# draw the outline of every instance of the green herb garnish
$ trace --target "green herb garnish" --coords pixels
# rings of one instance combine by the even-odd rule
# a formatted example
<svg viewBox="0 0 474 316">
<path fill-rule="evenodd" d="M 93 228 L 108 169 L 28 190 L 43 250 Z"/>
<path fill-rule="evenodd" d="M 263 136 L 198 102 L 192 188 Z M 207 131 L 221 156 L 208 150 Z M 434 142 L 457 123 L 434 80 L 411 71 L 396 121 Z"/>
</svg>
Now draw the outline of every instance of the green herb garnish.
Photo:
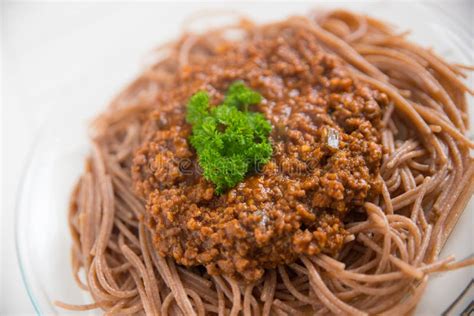
<svg viewBox="0 0 474 316">
<path fill-rule="evenodd" d="M 190 142 L 197 152 L 199 164 L 203 171 L 204 178 L 216 184 L 216 193 L 218 194 L 242 181 L 251 168 L 256 168 L 268 162 L 272 154 L 272 148 L 268 137 L 271 130 L 271 125 L 262 114 L 248 111 L 249 106 L 261 102 L 261 95 L 247 87 L 241 82 L 235 82 L 229 87 L 223 103 L 215 107 L 210 107 L 208 93 L 203 91 L 198 92 L 191 97 L 187 106 L 187 122 L 192 125 L 192 134 L 190 138 Z"/>
</svg>

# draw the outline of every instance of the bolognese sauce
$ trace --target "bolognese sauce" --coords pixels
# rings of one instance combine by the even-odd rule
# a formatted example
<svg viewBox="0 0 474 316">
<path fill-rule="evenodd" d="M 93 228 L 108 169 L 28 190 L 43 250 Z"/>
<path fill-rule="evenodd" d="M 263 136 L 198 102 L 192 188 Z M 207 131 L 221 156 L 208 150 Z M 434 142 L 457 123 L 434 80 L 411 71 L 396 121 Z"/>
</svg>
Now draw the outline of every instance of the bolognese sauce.
<svg viewBox="0 0 474 316">
<path fill-rule="evenodd" d="M 295 261 L 300 255 L 337 254 L 348 234 L 344 228 L 344 220 L 350 212 L 356 211 L 367 201 L 373 200 L 381 191 L 379 172 L 382 155 L 380 130 L 382 113 L 389 100 L 386 95 L 351 77 L 346 64 L 320 47 L 310 33 L 294 29 L 262 39 L 256 37 L 243 43 L 231 42 L 215 47 L 212 58 L 197 60 L 177 73 L 172 80 L 173 84 L 156 98 L 157 109 L 152 113 L 143 129 L 147 139 L 135 154 L 132 170 L 135 191 L 147 201 L 146 223 L 154 233 L 154 245 L 161 255 L 172 257 L 177 263 L 187 266 L 203 265 L 210 274 L 224 274 L 250 281 L 259 279 L 267 268 Z M 186 121 L 186 103 L 196 91 L 207 91 L 213 104 L 221 103 L 229 86 L 238 79 L 263 97 L 260 103 L 251 106 L 251 110 L 262 114 L 272 125 L 270 137 L 273 153 L 270 161 L 249 171 L 244 180 L 221 194 L 217 194 L 214 185 L 203 177 L 196 153 L 189 142 L 191 127 Z"/>
</svg>

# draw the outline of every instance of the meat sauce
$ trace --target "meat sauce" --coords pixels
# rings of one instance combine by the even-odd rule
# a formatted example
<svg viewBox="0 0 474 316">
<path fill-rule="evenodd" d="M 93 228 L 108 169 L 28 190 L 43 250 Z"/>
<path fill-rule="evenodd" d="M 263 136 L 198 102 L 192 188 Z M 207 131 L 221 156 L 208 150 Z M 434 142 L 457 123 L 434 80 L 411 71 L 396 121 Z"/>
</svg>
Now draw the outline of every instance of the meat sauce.
<svg viewBox="0 0 474 316">
<path fill-rule="evenodd" d="M 154 244 L 160 255 L 172 257 L 177 263 L 187 266 L 203 265 L 210 274 L 224 274 L 250 281 L 259 279 L 267 268 L 294 261 L 301 255 L 314 255 L 320 253 L 335 255 L 341 248 L 347 235 L 343 222 L 350 212 L 359 210 L 365 201 L 372 200 L 382 191 L 378 175 L 382 156 L 380 139 L 381 115 L 388 102 L 387 96 L 352 78 L 345 64 L 336 57 L 322 50 L 313 36 L 306 31 L 292 30 L 271 38 L 247 40 L 243 43 L 227 43 L 216 48 L 212 57 L 196 62 L 176 74 L 172 81 L 172 86 L 157 97 L 156 108 L 143 128 L 149 139 L 135 153 L 132 170 L 136 192 L 147 200 L 147 224 L 154 233 Z M 199 90 L 208 91 L 214 105 L 221 103 L 228 86 L 238 79 L 263 96 L 263 101 L 250 109 L 262 113 L 272 125 L 271 140 L 274 153 L 270 162 L 250 172 L 244 181 L 220 195 L 215 194 L 214 185 L 203 178 L 194 150 L 188 141 L 192 127 L 185 122 L 187 100 Z"/>
</svg>

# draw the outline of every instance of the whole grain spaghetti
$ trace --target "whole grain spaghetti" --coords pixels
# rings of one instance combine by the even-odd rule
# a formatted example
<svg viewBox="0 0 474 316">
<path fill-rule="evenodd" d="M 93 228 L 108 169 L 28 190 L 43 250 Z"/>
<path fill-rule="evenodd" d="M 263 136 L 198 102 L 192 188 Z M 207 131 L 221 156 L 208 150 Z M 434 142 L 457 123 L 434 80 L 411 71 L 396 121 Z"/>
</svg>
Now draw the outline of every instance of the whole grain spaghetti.
<svg viewBox="0 0 474 316">
<path fill-rule="evenodd" d="M 470 151 L 474 143 L 465 136 L 468 125 L 466 94 L 474 92 L 463 83 L 464 68 L 446 62 L 432 52 L 406 40 L 406 37 L 379 20 L 338 9 L 325 15 L 295 17 L 281 22 L 257 26 L 248 20 L 202 34 L 185 34 L 177 41 L 159 48 L 164 57 L 151 66 L 113 101 L 107 110 L 93 124 L 92 153 L 73 193 L 68 221 L 73 239 L 72 268 L 78 286 L 90 293 L 95 303 L 87 305 L 55 304 L 73 310 L 103 309 L 108 314 L 135 314 L 136 312 L 149 315 L 316 315 L 339 314 L 358 315 L 385 314 L 402 315 L 413 311 L 424 292 L 429 275 L 473 264 L 473 258 L 454 263 L 454 257 L 439 258 L 438 255 L 474 191 L 474 166 Z M 206 89 L 219 99 L 219 81 L 242 79 L 257 89 L 260 87 L 267 103 L 265 109 L 276 110 L 280 117 L 298 115 L 298 123 L 314 117 L 320 117 L 320 124 L 333 127 L 319 129 L 313 134 L 328 144 L 315 144 L 331 153 L 344 150 L 344 142 L 350 142 L 352 150 L 344 154 L 352 164 L 343 167 L 348 172 L 326 177 L 318 173 L 318 184 L 304 182 L 305 192 L 312 192 L 311 204 L 328 211 L 319 217 L 318 243 L 305 242 L 306 235 L 293 238 L 295 252 L 287 257 L 274 257 L 281 249 L 253 261 L 240 253 L 239 257 L 231 256 L 233 265 L 209 258 L 167 252 L 169 244 L 156 243 L 168 231 L 156 229 L 149 212 L 177 198 L 173 194 L 160 199 L 166 190 L 167 193 L 179 190 L 183 186 L 161 188 L 168 182 L 148 181 L 144 169 L 135 167 L 155 163 L 157 155 L 174 139 L 173 148 L 179 148 L 179 140 L 190 133 L 183 127 L 159 132 L 176 114 L 180 120 L 179 107 L 185 103 L 190 90 Z M 318 80 L 315 84 L 341 96 L 334 101 L 334 96 L 322 97 L 321 91 L 305 91 L 316 95 L 313 102 L 332 115 L 311 112 L 303 103 L 294 105 L 298 113 L 278 113 L 278 92 L 287 90 L 294 101 L 303 96 L 302 86 L 280 78 L 306 78 L 305 81 Z M 282 202 L 271 207 L 284 207 L 289 201 L 302 201 L 301 187 L 286 190 Z M 363 104 L 364 115 L 343 128 L 332 122 L 357 112 Z M 247 70 L 249 58 L 256 58 L 270 46 L 277 57 L 267 56 Z M 344 133 L 359 128 L 365 139 L 351 143 Z M 279 132 L 293 126 L 281 126 L 273 120 L 275 144 Z M 140 155 L 147 143 L 159 150 L 147 150 L 155 160 L 147 160 L 146 154 Z M 301 203 L 296 206 L 301 217 L 313 218 Z M 291 132 L 289 140 L 311 141 Z M 294 146 L 304 153 L 310 146 L 301 142 Z M 322 155 L 315 172 L 328 164 Z M 158 189 L 163 190 L 147 201 L 146 196 Z M 343 104 L 342 107 L 324 108 L 323 104 Z M 312 124 L 297 125 L 311 132 Z M 204 189 L 198 194 L 211 199 Z M 333 216 L 335 210 L 349 215 Z M 260 221 L 267 216 L 259 210 Z M 230 33 L 238 32 L 238 41 Z M 206 268 L 196 263 L 206 261 Z M 364 177 L 359 170 L 368 170 Z M 326 227 L 344 227 L 333 230 Z"/>
</svg>

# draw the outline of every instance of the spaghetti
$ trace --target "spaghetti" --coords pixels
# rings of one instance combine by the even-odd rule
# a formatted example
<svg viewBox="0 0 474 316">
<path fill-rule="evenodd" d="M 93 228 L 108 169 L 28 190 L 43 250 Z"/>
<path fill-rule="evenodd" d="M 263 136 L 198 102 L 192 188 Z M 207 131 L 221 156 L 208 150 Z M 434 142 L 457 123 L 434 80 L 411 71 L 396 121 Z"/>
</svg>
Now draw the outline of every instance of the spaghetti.
<svg viewBox="0 0 474 316">
<path fill-rule="evenodd" d="M 203 34 L 184 35 L 181 39 L 162 48 L 166 56 L 154 64 L 113 100 L 107 111 L 95 120 L 91 155 L 72 195 L 69 222 L 72 238 L 72 266 L 74 277 L 81 288 L 90 292 L 95 303 L 87 305 L 73 305 L 57 302 L 57 306 L 74 310 L 103 309 L 107 314 L 188 315 L 267 315 L 338 314 L 363 315 L 383 313 L 390 315 L 402 315 L 412 312 L 421 298 L 431 274 L 474 264 L 473 258 L 455 263 L 453 257 L 437 258 L 474 190 L 474 163 L 469 151 L 474 145 L 465 135 L 468 125 L 466 93 L 474 94 L 462 81 L 464 67 L 447 63 L 430 51 L 410 42 L 383 22 L 339 9 L 321 16 L 291 18 L 285 21 L 259 26 L 244 19 L 239 25 L 209 31 Z M 159 256 L 153 246 L 151 233 L 142 221 L 145 215 L 144 201 L 134 194 L 130 169 L 134 152 L 148 137 L 141 128 L 153 108 L 156 95 L 169 86 L 174 73 L 198 60 L 205 59 L 220 44 L 227 42 L 226 31 L 240 30 L 244 42 L 288 29 L 303 30 L 314 36 L 327 51 L 337 55 L 347 64 L 353 77 L 386 94 L 391 102 L 383 115 L 382 143 L 386 150 L 383 155 L 380 175 L 382 194 L 364 205 L 366 219 L 346 224 L 349 235 L 340 253 L 334 257 L 323 254 L 300 257 L 297 261 L 266 270 L 263 277 L 252 283 L 241 282 L 224 275 L 209 275 L 200 267 L 180 267 L 172 259 Z"/>
</svg>

